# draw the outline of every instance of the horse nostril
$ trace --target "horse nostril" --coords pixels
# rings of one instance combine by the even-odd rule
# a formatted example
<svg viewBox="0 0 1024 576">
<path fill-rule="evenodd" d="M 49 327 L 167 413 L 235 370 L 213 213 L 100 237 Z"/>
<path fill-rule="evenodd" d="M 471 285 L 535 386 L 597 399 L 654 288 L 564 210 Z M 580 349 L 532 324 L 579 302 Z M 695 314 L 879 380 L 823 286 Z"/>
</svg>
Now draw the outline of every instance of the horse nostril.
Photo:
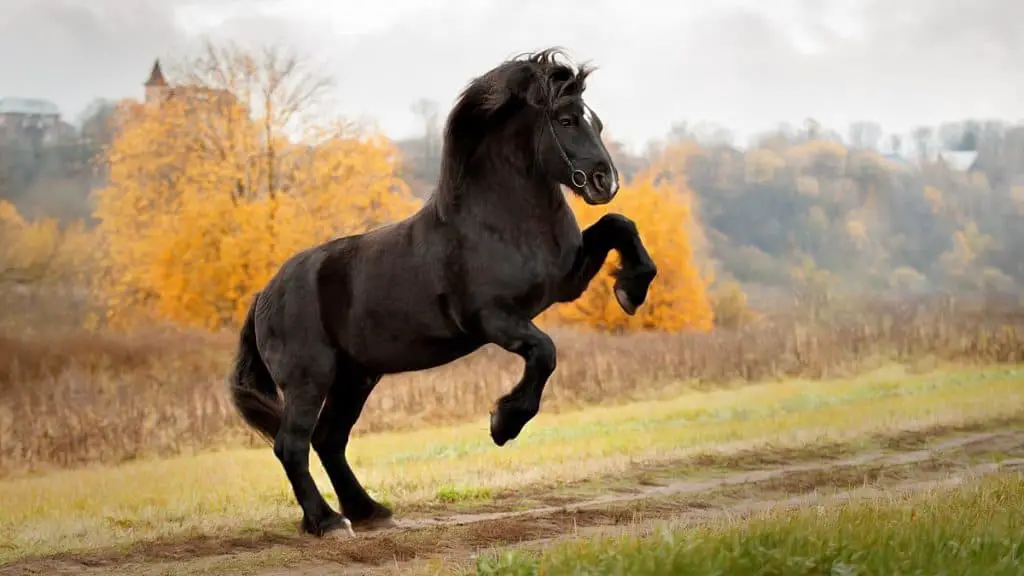
<svg viewBox="0 0 1024 576">
<path fill-rule="evenodd" d="M 611 176 L 611 172 L 608 165 L 601 161 L 594 170 L 593 177 L 595 187 L 602 192 L 609 192 L 611 183 L 610 180 Z"/>
</svg>

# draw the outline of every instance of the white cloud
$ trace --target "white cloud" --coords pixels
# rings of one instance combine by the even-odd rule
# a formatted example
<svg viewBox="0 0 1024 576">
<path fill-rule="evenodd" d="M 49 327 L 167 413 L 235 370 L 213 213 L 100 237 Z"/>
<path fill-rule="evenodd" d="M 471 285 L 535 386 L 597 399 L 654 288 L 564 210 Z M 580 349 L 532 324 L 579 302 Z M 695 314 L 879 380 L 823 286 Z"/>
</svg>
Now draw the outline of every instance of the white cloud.
<svg viewBox="0 0 1024 576">
<path fill-rule="evenodd" d="M 447 106 L 468 80 L 512 54 L 555 44 L 565 46 L 581 60 L 593 60 L 600 68 L 591 80 L 588 100 L 602 116 L 609 131 L 640 146 L 646 138 L 662 136 L 673 121 L 716 121 L 744 133 L 768 128 L 782 121 L 797 123 L 810 116 L 841 131 L 852 120 L 873 119 L 892 131 L 970 116 L 1024 117 L 1024 76 L 1018 72 L 1024 57 L 1024 4 L 1015 0 L 734 0 L 716 3 L 684 3 L 673 1 L 543 0 L 395 0 L 387 2 L 292 0 L 3 0 L 5 16 L 0 28 L 0 94 L 48 97 L 73 116 L 95 97 L 137 96 L 154 57 L 175 53 L 203 34 L 240 40 L 286 42 L 325 62 L 324 70 L 338 77 L 338 110 L 346 115 L 374 117 L 387 132 L 402 136 L 417 129 L 409 104 L 425 95 Z"/>
</svg>

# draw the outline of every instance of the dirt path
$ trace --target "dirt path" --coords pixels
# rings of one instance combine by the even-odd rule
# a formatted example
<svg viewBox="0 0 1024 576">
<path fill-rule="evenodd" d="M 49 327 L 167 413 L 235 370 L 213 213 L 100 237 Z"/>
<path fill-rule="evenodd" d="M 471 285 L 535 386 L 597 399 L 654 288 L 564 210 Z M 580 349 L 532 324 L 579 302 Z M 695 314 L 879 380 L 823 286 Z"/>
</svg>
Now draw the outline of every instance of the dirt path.
<svg viewBox="0 0 1024 576">
<path fill-rule="evenodd" d="M 470 565 L 476 551 L 509 546 L 540 546 L 566 536 L 610 529 L 638 528 L 667 519 L 675 523 L 697 522 L 721 515 L 742 516 L 775 506 L 803 506 L 821 500 L 863 497 L 885 491 L 921 489 L 1010 468 L 1024 469 L 1024 430 L 956 435 L 923 448 L 894 453 L 872 452 L 841 460 L 795 464 L 733 473 L 703 480 L 678 480 L 652 485 L 635 484 L 620 492 L 564 504 L 520 510 L 467 513 L 405 519 L 394 529 L 358 534 L 352 539 L 322 541 L 309 538 L 273 535 L 141 544 L 125 552 L 30 559 L 0 569 L 0 574 L 115 573 L 145 574 L 260 573 L 268 575 L 365 574 L 411 574 L 431 562 L 450 567 Z"/>
</svg>

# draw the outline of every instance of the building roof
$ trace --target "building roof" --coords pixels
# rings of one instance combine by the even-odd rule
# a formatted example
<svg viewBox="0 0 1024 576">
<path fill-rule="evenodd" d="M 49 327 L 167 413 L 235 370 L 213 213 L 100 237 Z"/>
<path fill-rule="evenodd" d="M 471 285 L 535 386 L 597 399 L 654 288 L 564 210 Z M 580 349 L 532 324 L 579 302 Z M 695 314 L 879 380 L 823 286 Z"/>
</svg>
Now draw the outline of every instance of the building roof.
<svg viewBox="0 0 1024 576">
<path fill-rule="evenodd" d="M 946 165 L 955 170 L 965 172 L 971 169 L 978 155 L 978 151 L 941 151 L 938 155 Z"/>
<path fill-rule="evenodd" d="M 15 114 L 27 115 L 60 116 L 60 109 L 53 103 L 47 100 L 42 99 L 28 98 L 7 97 L 5 98 L 0 98 L 0 115 Z"/>
<path fill-rule="evenodd" d="M 156 59 L 152 68 L 150 76 L 144 84 L 144 86 L 166 86 L 167 84 L 160 66 L 159 59 Z"/>
<path fill-rule="evenodd" d="M 230 91 L 226 89 L 214 88 L 210 88 L 202 86 L 184 84 L 171 87 L 168 92 L 168 99 L 183 98 L 195 101 L 218 102 L 221 104 L 232 105 L 238 103 L 238 98 Z"/>
</svg>

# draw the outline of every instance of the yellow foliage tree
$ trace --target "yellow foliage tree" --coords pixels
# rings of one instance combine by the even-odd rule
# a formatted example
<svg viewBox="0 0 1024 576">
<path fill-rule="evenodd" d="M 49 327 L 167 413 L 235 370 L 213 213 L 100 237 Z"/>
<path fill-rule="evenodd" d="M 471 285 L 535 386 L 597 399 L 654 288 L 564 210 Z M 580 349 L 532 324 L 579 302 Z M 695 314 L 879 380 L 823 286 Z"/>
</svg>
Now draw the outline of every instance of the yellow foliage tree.
<svg viewBox="0 0 1024 576">
<path fill-rule="evenodd" d="M 90 237 L 80 221 L 62 228 L 56 219 L 48 218 L 29 220 L 23 217 L 11 203 L 0 199 L 0 281 L 14 282 L 24 284 L 35 284 L 63 279 L 71 279 L 76 275 L 90 252 Z"/>
<path fill-rule="evenodd" d="M 709 159 L 707 152 L 694 142 L 681 142 L 669 146 L 651 161 L 646 173 L 652 176 L 654 185 L 671 187 L 687 205 L 691 215 L 699 213 L 698 196 L 690 189 L 688 170 L 692 161 Z M 707 286 L 713 285 L 716 275 L 716 263 L 711 255 L 711 245 L 696 217 L 687 217 L 684 228 L 698 273 Z"/>
<path fill-rule="evenodd" d="M 733 280 L 727 280 L 718 284 L 711 297 L 714 314 L 714 319 L 717 326 L 729 329 L 738 329 L 754 321 L 758 316 L 748 305 L 747 297 L 739 283 Z"/>
<path fill-rule="evenodd" d="M 287 58 L 265 52 L 262 63 L 242 49 L 208 46 L 202 62 L 192 64 L 195 70 L 221 72 L 210 76 L 226 80 L 219 86 L 192 75 L 188 84 L 170 87 L 158 104 L 126 104 L 118 111 L 119 129 L 108 151 L 109 184 L 97 192 L 97 229 L 103 241 L 103 267 L 96 284 L 107 302 L 107 320 L 114 326 L 128 327 L 142 320 L 158 319 L 194 327 L 216 329 L 236 323 L 244 313 L 253 292 L 263 285 L 285 259 L 302 249 L 330 238 L 360 232 L 410 214 L 419 206 L 395 171 L 398 151 L 383 137 L 363 134 L 345 125 L 306 126 L 296 140 L 286 137 L 289 120 L 299 114 L 316 84 L 287 77 L 299 68 Z M 252 93 L 238 86 L 256 86 Z"/>
<path fill-rule="evenodd" d="M 747 153 L 745 157 L 745 175 L 747 182 L 762 184 L 770 183 L 775 177 L 777 171 L 785 168 L 786 164 L 784 159 L 776 152 L 768 148 L 756 148 Z"/>
<path fill-rule="evenodd" d="M 944 195 L 942 191 L 936 187 L 928 185 L 924 187 L 923 193 L 930 207 L 933 214 L 941 214 L 946 208 Z"/>
<path fill-rule="evenodd" d="M 695 226 L 688 195 L 677 188 L 657 165 L 642 173 L 620 191 L 613 204 L 601 206 L 591 206 L 574 197 L 570 201 L 582 227 L 589 226 L 606 213 L 619 212 L 636 221 L 643 242 L 658 266 L 658 275 L 650 287 L 647 299 L 634 316 L 628 316 L 620 308 L 613 293 L 614 279 L 610 272 L 620 263 L 617 253 L 610 254 L 605 266 L 578 301 L 554 306 L 542 316 L 542 321 L 575 326 L 584 326 L 607 332 L 617 332 L 647 330 L 668 331 L 695 330 L 706 331 L 712 328 L 713 312 L 707 293 L 707 280 L 701 277 L 694 254 L 689 232 Z"/>
<path fill-rule="evenodd" d="M 811 165 L 825 158 L 833 161 L 845 159 L 850 151 L 840 142 L 828 140 L 813 139 L 791 146 L 785 151 L 786 161 L 792 165 L 801 166 Z"/>
</svg>

